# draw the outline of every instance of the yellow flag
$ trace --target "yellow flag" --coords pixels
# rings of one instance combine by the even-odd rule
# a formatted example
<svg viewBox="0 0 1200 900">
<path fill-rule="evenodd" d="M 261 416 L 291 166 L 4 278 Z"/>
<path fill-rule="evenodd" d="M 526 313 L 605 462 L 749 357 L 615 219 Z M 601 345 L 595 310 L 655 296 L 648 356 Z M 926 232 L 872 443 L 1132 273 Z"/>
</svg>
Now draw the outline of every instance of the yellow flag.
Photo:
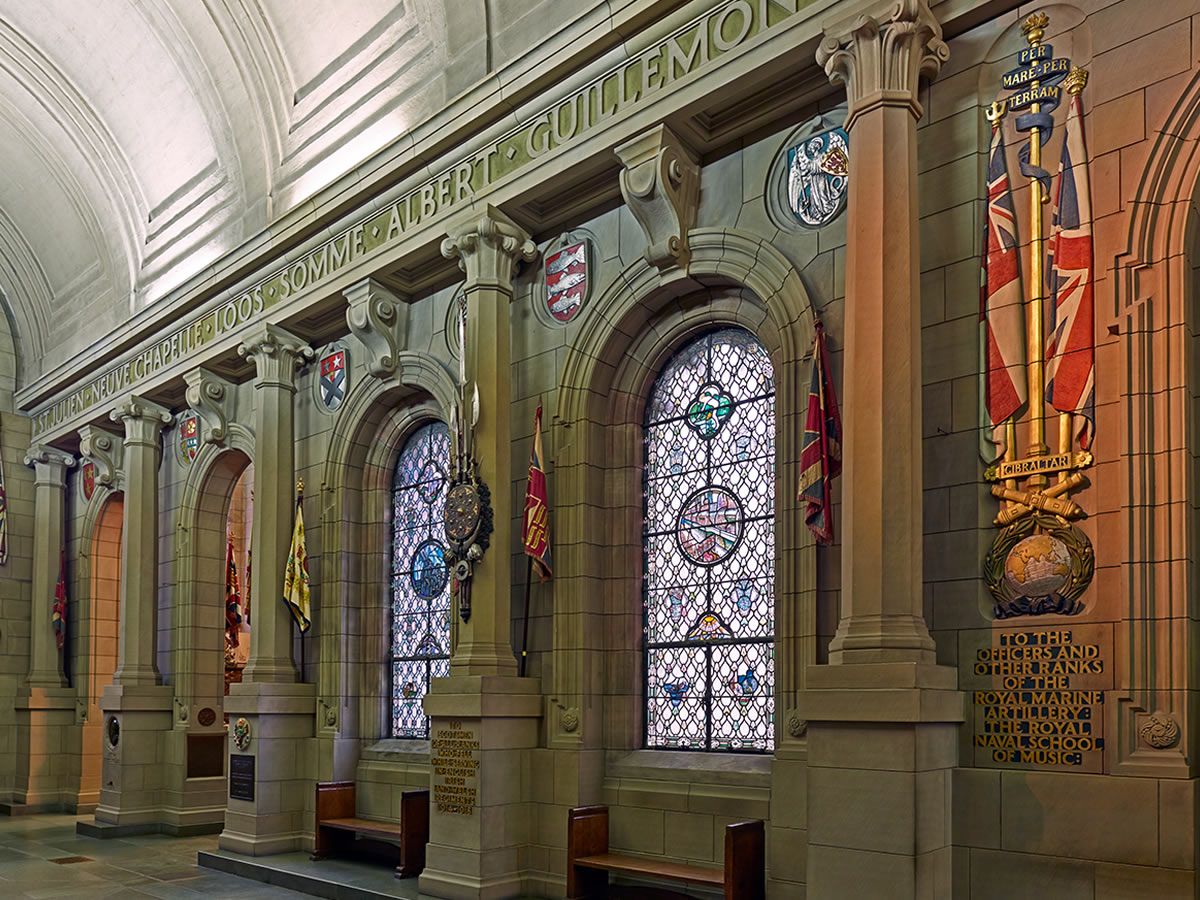
<svg viewBox="0 0 1200 900">
<path fill-rule="evenodd" d="M 302 506 L 298 501 L 296 509 L 296 519 L 284 577 L 283 598 L 299 627 L 301 633 L 307 632 L 311 626 L 310 587 L 302 510 Z"/>
</svg>

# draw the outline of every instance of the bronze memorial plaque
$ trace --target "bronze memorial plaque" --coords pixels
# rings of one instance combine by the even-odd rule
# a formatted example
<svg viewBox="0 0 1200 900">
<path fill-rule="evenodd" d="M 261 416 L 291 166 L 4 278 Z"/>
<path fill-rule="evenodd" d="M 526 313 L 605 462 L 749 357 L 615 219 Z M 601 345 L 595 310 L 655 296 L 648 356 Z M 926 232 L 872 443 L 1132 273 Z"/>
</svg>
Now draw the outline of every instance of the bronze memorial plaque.
<svg viewBox="0 0 1200 900">
<path fill-rule="evenodd" d="M 470 816 L 475 813 L 477 802 L 477 777 L 480 764 L 479 755 L 480 744 L 477 734 L 455 719 L 437 725 L 433 732 L 431 742 L 431 765 L 433 769 L 433 805 L 438 812 Z"/>
<path fill-rule="evenodd" d="M 960 685 L 971 697 L 973 725 L 971 738 L 976 766 L 1058 770 L 1098 773 L 1103 771 L 1105 692 L 1114 688 L 1111 666 L 1113 635 L 1109 623 L 968 631 L 960 634 Z"/>
</svg>

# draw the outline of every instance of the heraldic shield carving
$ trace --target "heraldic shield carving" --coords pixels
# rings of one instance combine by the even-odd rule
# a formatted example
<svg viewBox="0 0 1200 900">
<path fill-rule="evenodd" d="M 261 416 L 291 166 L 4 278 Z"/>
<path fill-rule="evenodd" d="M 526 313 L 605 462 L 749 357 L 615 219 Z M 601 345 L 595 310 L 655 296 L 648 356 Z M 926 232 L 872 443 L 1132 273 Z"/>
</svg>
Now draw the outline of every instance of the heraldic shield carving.
<svg viewBox="0 0 1200 900">
<path fill-rule="evenodd" d="M 544 273 L 544 297 L 545 311 L 555 323 L 566 324 L 578 315 L 587 299 L 591 285 L 591 242 L 588 237 L 564 234 L 546 251 Z"/>
<path fill-rule="evenodd" d="M 1069 495 L 1088 484 L 1082 471 L 1092 464 L 1091 446 L 1095 436 L 1093 266 L 1091 209 L 1081 96 L 1088 74 L 1053 54 L 1053 47 L 1041 42 L 1050 21 L 1044 13 L 1035 13 L 1021 25 L 1028 44 L 1002 78 L 1004 93 L 986 112 L 991 128 L 981 286 L 980 379 L 981 454 L 987 464 L 985 478 L 1002 507 L 993 524 L 1000 529 L 984 561 L 983 572 L 997 618 L 1049 614 L 1075 615 L 1083 610 L 1080 598 L 1094 575 L 1094 551 L 1086 535 L 1073 523 L 1087 514 Z M 1030 181 L 1030 208 L 1021 226 L 1029 229 L 1028 256 L 1024 261 L 1005 145 L 1006 117 L 1012 114 L 1014 133 L 1030 135 L 1017 152 L 1020 174 Z M 1043 166 L 1042 154 L 1055 128 L 1053 113 L 1066 98 L 1060 163 L 1055 178 Z M 1046 435 L 1048 418 L 1057 423 L 1057 445 L 1052 451 Z M 1049 237 L 1044 236 L 1043 205 L 1050 205 Z M 1026 441 L 1024 456 L 1018 450 L 1018 436 Z"/>
<path fill-rule="evenodd" d="M 333 412 L 340 408 L 348 394 L 350 386 L 350 357 L 348 348 L 339 341 L 327 346 L 318 358 L 318 377 L 316 385 L 317 400 L 320 408 L 328 412 Z"/>
<path fill-rule="evenodd" d="M 198 414 L 192 410 L 187 410 L 180 421 L 179 434 L 177 447 L 180 461 L 184 466 L 190 465 L 196 458 L 199 453 L 201 442 L 199 429 L 200 423 Z"/>
<path fill-rule="evenodd" d="M 843 128 L 837 127 L 811 136 L 787 149 L 787 191 L 789 207 L 801 225 L 818 228 L 830 223 L 845 207 L 849 168 L 848 134 Z"/>
</svg>

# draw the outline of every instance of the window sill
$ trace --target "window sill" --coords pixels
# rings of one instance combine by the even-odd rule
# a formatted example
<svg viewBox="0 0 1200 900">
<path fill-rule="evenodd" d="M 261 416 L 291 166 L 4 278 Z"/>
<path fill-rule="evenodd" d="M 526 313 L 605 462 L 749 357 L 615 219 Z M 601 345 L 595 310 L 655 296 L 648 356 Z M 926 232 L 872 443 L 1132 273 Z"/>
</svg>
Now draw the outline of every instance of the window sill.
<svg viewBox="0 0 1200 900">
<path fill-rule="evenodd" d="M 360 757 L 362 761 L 428 765 L 430 750 L 429 740 L 403 739 L 389 739 L 377 740 L 363 749 Z"/>
<path fill-rule="evenodd" d="M 638 779 L 669 782 L 705 783 L 770 788 L 773 757 L 769 755 L 697 752 L 643 749 L 609 757 L 607 777 Z"/>
</svg>

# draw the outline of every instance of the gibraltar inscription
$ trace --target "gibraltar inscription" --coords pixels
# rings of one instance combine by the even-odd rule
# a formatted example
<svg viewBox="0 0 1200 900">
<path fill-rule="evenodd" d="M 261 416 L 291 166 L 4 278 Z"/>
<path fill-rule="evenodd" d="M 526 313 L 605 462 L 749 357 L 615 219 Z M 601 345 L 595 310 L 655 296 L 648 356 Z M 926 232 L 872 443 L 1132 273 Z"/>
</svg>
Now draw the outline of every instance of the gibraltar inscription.
<svg viewBox="0 0 1200 900">
<path fill-rule="evenodd" d="M 186 358 L 213 341 L 241 327 L 292 296 L 314 288 L 362 256 L 399 241 L 409 233 L 470 204 L 505 179 L 611 121 L 622 117 L 637 105 L 668 90 L 707 69 L 715 61 L 759 35 L 789 20 L 814 0 L 727 0 L 528 119 L 501 137 L 447 168 L 311 251 L 266 276 L 243 293 L 206 312 L 129 359 L 109 368 L 80 388 L 33 412 L 33 435 L 40 436 Z"/>
<path fill-rule="evenodd" d="M 475 733 L 463 727 L 459 720 L 451 720 L 435 728 L 431 742 L 431 765 L 433 769 L 433 802 L 438 812 L 443 813 L 469 816 L 474 815 L 477 804 L 477 777 L 480 764 L 479 755 L 480 743 Z"/>
<path fill-rule="evenodd" d="M 1112 644 L 1111 627 L 1102 624 L 1031 630 L 1004 629 L 993 632 L 968 632 L 963 646 L 964 686 L 971 690 L 974 713 L 972 741 L 976 766 L 1050 769 L 1101 772 L 1104 743 L 1103 733 L 1105 691 L 1113 687 L 1108 665 Z"/>
</svg>

